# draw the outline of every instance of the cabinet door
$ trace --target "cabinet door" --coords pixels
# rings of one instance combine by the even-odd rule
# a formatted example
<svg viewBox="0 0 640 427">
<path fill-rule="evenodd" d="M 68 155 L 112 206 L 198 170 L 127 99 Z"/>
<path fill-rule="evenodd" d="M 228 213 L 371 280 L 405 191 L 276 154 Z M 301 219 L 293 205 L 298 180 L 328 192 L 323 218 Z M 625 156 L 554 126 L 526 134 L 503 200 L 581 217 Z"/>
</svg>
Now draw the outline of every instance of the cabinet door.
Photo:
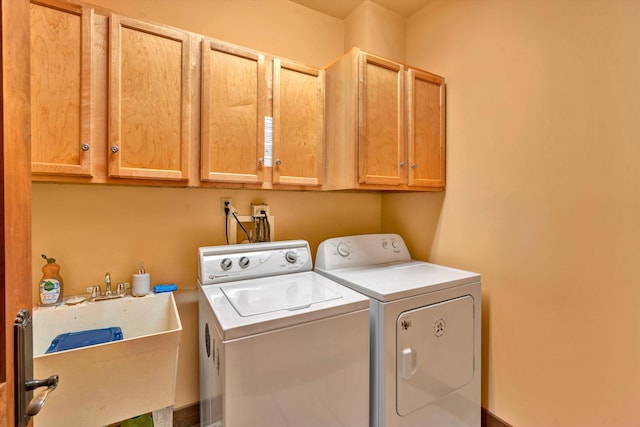
<svg viewBox="0 0 640 427">
<path fill-rule="evenodd" d="M 264 118 L 266 114 L 267 101 L 265 55 L 256 52 L 205 39 L 203 43 L 202 65 L 201 179 L 205 181 L 247 183 L 259 183 L 263 182 L 264 166 Z"/>
<path fill-rule="evenodd" d="M 359 68 L 359 130 L 358 153 L 358 179 L 360 184 L 400 185 L 406 183 L 406 154 L 404 138 L 404 76 L 403 65 L 365 53 L 361 53 Z"/>
<path fill-rule="evenodd" d="M 91 168 L 92 90 L 91 55 L 93 20 L 93 9 L 66 4 L 39 1 L 30 3 L 31 107 L 31 143 L 32 173 L 37 174 L 55 174 L 91 176 Z"/>
<path fill-rule="evenodd" d="M 191 93 L 190 62 L 191 46 L 189 33 L 113 14 L 110 17 L 110 131 L 109 176 L 147 179 L 188 180 L 191 115 L 190 107 Z"/>
<path fill-rule="evenodd" d="M 281 60 L 276 58 L 274 62 L 273 83 L 273 156 L 274 160 L 273 177 L 273 184 L 288 184 L 310 186 L 317 186 L 322 184 L 323 173 L 324 137 L 324 71 Z"/>
<path fill-rule="evenodd" d="M 409 173 L 408 186 L 442 188 L 445 184 L 445 103 L 444 78 L 416 70 L 410 69 L 407 74 L 407 118 Z"/>
</svg>

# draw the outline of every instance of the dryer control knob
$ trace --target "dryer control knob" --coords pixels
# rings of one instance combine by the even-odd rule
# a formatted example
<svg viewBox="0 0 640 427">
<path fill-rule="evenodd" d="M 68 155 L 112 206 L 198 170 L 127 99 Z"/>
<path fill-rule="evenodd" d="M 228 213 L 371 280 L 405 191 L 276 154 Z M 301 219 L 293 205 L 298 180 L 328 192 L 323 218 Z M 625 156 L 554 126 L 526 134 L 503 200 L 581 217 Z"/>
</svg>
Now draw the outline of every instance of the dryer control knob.
<svg viewBox="0 0 640 427">
<path fill-rule="evenodd" d="M 250 263 L 250 261 L 249 257 L 244 256 L 240 258 L 238 262 L 239 266 L 244 269 L 248 267 Z"/>
<path fill-rule="evenodd" d="M 224 258 L 220 263 L 220 267 L 225 271 L 229 270 L 232 266 L 232 260 L 228 258 Z"/>
<path fill-rule="evenodd" d="M 339 256 L 344 257 L 346 257 L 350 255 L 350 251 L 348 247 L 345 245 L 341 243 L 338 243 L 336 250 Z"/>
<path fill-rule="evenodd" d="M 285 254 L 285 258 L 288 263 L 292 264 L 296 262 L 298 258 L 298 255 L 293 251 L 287 251 Z"/>
</svg>

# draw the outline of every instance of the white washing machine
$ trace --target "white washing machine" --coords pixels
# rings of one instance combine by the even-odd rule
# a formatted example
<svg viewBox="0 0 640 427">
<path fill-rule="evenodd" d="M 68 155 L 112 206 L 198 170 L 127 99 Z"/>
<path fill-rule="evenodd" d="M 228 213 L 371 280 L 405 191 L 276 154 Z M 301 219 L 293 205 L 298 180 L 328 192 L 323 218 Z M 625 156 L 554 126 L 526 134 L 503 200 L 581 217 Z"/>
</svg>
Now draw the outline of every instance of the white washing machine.
<svg viewBox="0 0 640 427">
<path fill-rule="evenodd" d="M 317 253 L 315 271 L 370 297 L 371 344 L 371 427 L 480 427 L 481 359 L 481 283 L 479 274 L 413 260 L 402 238 L 395 234 L 373 234 L 328 239 L 320 244 Z"/>
<path fill-rule="evenodd" d="M 369 426 L 369 301 L 365 296 L 313 272 L 310 250 L 307 241 L 298 240 L 240 245 L 199 247 L 199 343 L 201 426 L 231 427 L 286 426 L 300 427 L 355 426 Z"/>
</svg>

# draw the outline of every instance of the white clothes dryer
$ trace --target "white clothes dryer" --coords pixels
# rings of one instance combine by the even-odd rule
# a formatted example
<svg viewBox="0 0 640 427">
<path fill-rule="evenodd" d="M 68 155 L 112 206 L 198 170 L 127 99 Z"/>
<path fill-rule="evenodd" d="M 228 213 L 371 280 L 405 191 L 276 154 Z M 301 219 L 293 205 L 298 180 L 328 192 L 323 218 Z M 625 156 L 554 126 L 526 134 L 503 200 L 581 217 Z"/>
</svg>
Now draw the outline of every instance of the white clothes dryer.
<svg viewBox="0 0 640 427">
<path fill-rule="evenodd" d="M 409 252 L 402 238 L 396 234 L 372 234 L 334 238 L 322 242 L 317 251 L 315 271 L 368 296 L 370 300 L 371 366 L 371 427 L 480 427 L 481 359 L 481 282 L 479 274 L 410 259 Z"/>
<path fill-rule="evenodd" d="M 365 427 L 369 425 L 369 302 L 365 296 L 312 271 L 311 254 L 307 241 L 297 240 L 253 244 L 201 247 L 198 254 L 199 268 L 199 342 L 201 425 L 218 427 L 293 426 L 297 427 L 356 426 Z"/>
</svg>

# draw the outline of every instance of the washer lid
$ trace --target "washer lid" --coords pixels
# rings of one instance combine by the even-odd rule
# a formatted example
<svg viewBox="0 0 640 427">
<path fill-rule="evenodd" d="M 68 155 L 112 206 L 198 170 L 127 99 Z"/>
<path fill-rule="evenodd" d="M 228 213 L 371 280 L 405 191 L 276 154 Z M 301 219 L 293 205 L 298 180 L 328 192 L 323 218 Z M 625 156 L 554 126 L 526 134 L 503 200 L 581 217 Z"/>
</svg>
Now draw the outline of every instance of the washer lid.
<svg viewBox="0 0 640 427">
<path fill-rule="evenodd" d="M 307 308 L 313 304 L 343 298 L 340 294 L 326 286 L 326 282 L 314 281 L 311 276 L 281 275 L 283 276 L 267 278 L 257 281 L 251 281 L 244 283 L 221 286 L 222 291 L 239 315 L 244 317 L 251 316 L 284 310 L 292 311 Z"/>
<path fill-rule="evenodd" d="M 394 264 L 390 264 L 327 270 L 316 268 L 315 271 L 370 297 L 385 302 L 418 295 L 470 283 L 478 282 L 480 278 L 479 274 L 415 260 Z"/>
<path fill-rule="evenodd" d="M 359 311 L 369 310 L 369 298 L 330 279 L 311 271 L 234 282 L 220 285 L 200 285 L 200 304 L 208 304 L 213 311 L 217 327 L 224 341 L 240 338 Z M 226 295 L 231 295 L 235 305 Z"/>
</svg>

